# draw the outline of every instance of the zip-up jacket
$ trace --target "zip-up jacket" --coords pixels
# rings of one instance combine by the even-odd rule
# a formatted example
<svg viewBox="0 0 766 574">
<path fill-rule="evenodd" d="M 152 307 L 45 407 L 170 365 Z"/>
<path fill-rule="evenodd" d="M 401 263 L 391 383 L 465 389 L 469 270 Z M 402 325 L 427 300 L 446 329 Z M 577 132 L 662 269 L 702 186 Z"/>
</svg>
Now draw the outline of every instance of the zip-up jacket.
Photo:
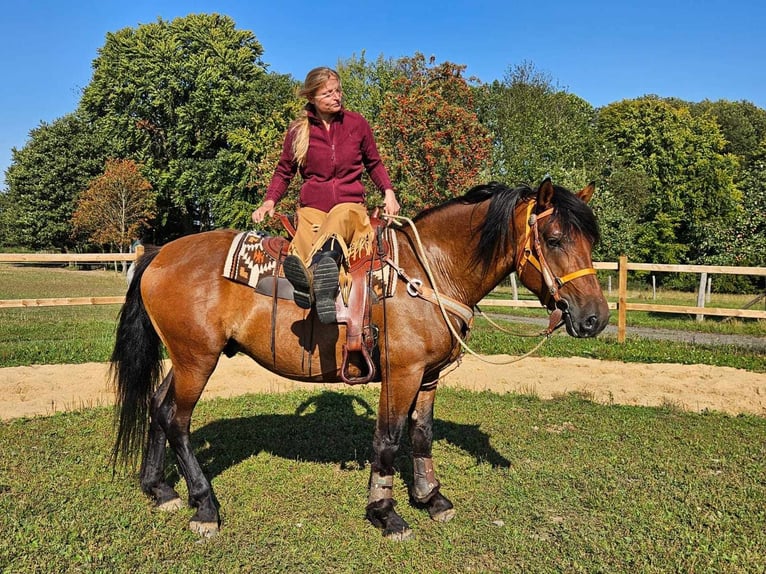
<svg viewBox="0 0 766 574">
<path fill-rule="evenodd" d="M 327 130 L 317 116 L 313 105 L 307 104 L 309 124 L 309 145 L 305 164 L 299 168 L 293 158 L 293 131 L 288 129 L 278 163 L 264 199 L 277 202 L 282 198 L 298 169 L 303 179 L 300 191 L 299 204 L 327 212 L 336 205 L 344 202 L 365 203 L 365 189 L 362 183 L 362 175 L 365 169 L 377 188 L 382 192 L 393 187 L 381 159 L 369 124 L 361 114 L 342 109 L 336 114 Z"/>
</svg>

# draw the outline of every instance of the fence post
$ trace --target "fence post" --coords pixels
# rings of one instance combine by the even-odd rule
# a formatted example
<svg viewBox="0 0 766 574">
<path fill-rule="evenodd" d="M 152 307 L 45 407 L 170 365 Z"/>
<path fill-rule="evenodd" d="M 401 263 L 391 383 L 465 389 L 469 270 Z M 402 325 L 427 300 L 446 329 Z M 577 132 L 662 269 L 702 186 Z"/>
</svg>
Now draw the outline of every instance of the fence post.
<svg viewBox="0 0 766 574">
<path fill-rule="evenodd" d="M 708 276 L 707 272 L 702 272 L 700 275 L 700 280 L 697 297 L 697 307 L 705 307 L 705 294 Z M 696 321 L 700 322 L 704 321 L 704 314 L 696 314 Z"/>
<path fill-rule="evenodd" d="M 626 336 L 627 298 L 627 256 L 623 255 L 619 257 L 618 266 L 618 328 L 617 337 L 618 343 L 624 343 Z"/>
<path fill-rule="evenodd" d="M 516 273 L 514 272 L 510 274 L 510 279 L 512 290 L 512 300 L 517 301 L 518 299 L 518 289 L 516 279 Z"/>
</svg>

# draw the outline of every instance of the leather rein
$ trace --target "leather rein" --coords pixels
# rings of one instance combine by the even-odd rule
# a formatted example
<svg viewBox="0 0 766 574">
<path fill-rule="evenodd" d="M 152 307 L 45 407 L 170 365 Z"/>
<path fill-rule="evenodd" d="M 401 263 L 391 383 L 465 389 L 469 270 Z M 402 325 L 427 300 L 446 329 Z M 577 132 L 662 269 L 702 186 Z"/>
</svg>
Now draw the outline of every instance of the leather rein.
<svg viewBox="0 0 766 574">
<path fill-rule="evenodd" d="M 537 203 L 534 199 L 528 203 L 525 225 L 525 238 L 515 268 L 520 280 L 528 263 L 542 275 L 543 281 L 547 289 L 543 302 L 543 306 L 547 307 L 552 297 L 554 301 L 554 308 L 551 313 L 548 327 L 543 334 L 549 335 L 558 328 L 565 324 L 565 320 L 569 315 L 569 304 L 560 294 L 560 289 L 567 283 L 580 277 L 597 274 L 593 267 L 587 267 L 559 277 L 553 273 L 543 253 L 540 241 L 538 224 L 540 220 L 549 217 L 553 214 L 553 206 L 539 213 L 532 213 Z"/>
</svg>

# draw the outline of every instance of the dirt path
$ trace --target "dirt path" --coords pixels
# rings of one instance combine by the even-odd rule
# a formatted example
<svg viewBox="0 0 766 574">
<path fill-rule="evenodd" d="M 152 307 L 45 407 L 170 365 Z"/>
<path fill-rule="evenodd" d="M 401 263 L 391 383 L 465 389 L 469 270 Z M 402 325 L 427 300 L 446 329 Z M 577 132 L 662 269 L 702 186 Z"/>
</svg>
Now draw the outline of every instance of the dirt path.
<svg viewBox="0 0 766 574">
<path fill-rule="evenodd" d="M 652 406 L 670 404 L 683 409 L 697 411 L 708 409 L 736 414 L 749 413 L 766 416 L 766 375 L 731 368 L 700 365 L 654 364 L 634 364 L 578 358 L 527 358 L 511 365 L 488 364 L 468 355 L 458 367 L 443 379 L 442 385 L 498 392 L 530 393 L 545 398 L 576 391 L 581 392 L 598 402 Z M 38 365 L 0 369 L 0 420 L 59 412 L 113 403 L 113 395 L 107 383 L 107 366 L 99 362 L 77 365 Z M 334 387 L 331 385 L 301 384 L 274 375 L 244 356 L 239 355 L 231 359 L 223 358 L 204 393 L 203 399 L 261 392 L 282 392 L 300 388 Z M 493 356 L 489 360 L 500 361 L 509 357 Z"/>
</svg>

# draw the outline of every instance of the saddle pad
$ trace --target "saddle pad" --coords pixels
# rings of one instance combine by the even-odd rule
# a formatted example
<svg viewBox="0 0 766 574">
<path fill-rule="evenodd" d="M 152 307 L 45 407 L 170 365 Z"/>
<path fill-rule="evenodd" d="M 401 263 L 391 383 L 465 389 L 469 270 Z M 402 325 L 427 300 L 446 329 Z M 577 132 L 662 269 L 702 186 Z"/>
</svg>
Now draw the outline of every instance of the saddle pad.
<svg viewBox="0 0 766 574">
<path fill-rule="evenodd" d="M 263 241 L 266 236 L 262 232 L 248 231 L 239 233 L 232 242 L 224 264 L 223 277 L 255 288 L 261 276 L 273 276 L 277 261 L 264 249 Z"/>
</svg>

